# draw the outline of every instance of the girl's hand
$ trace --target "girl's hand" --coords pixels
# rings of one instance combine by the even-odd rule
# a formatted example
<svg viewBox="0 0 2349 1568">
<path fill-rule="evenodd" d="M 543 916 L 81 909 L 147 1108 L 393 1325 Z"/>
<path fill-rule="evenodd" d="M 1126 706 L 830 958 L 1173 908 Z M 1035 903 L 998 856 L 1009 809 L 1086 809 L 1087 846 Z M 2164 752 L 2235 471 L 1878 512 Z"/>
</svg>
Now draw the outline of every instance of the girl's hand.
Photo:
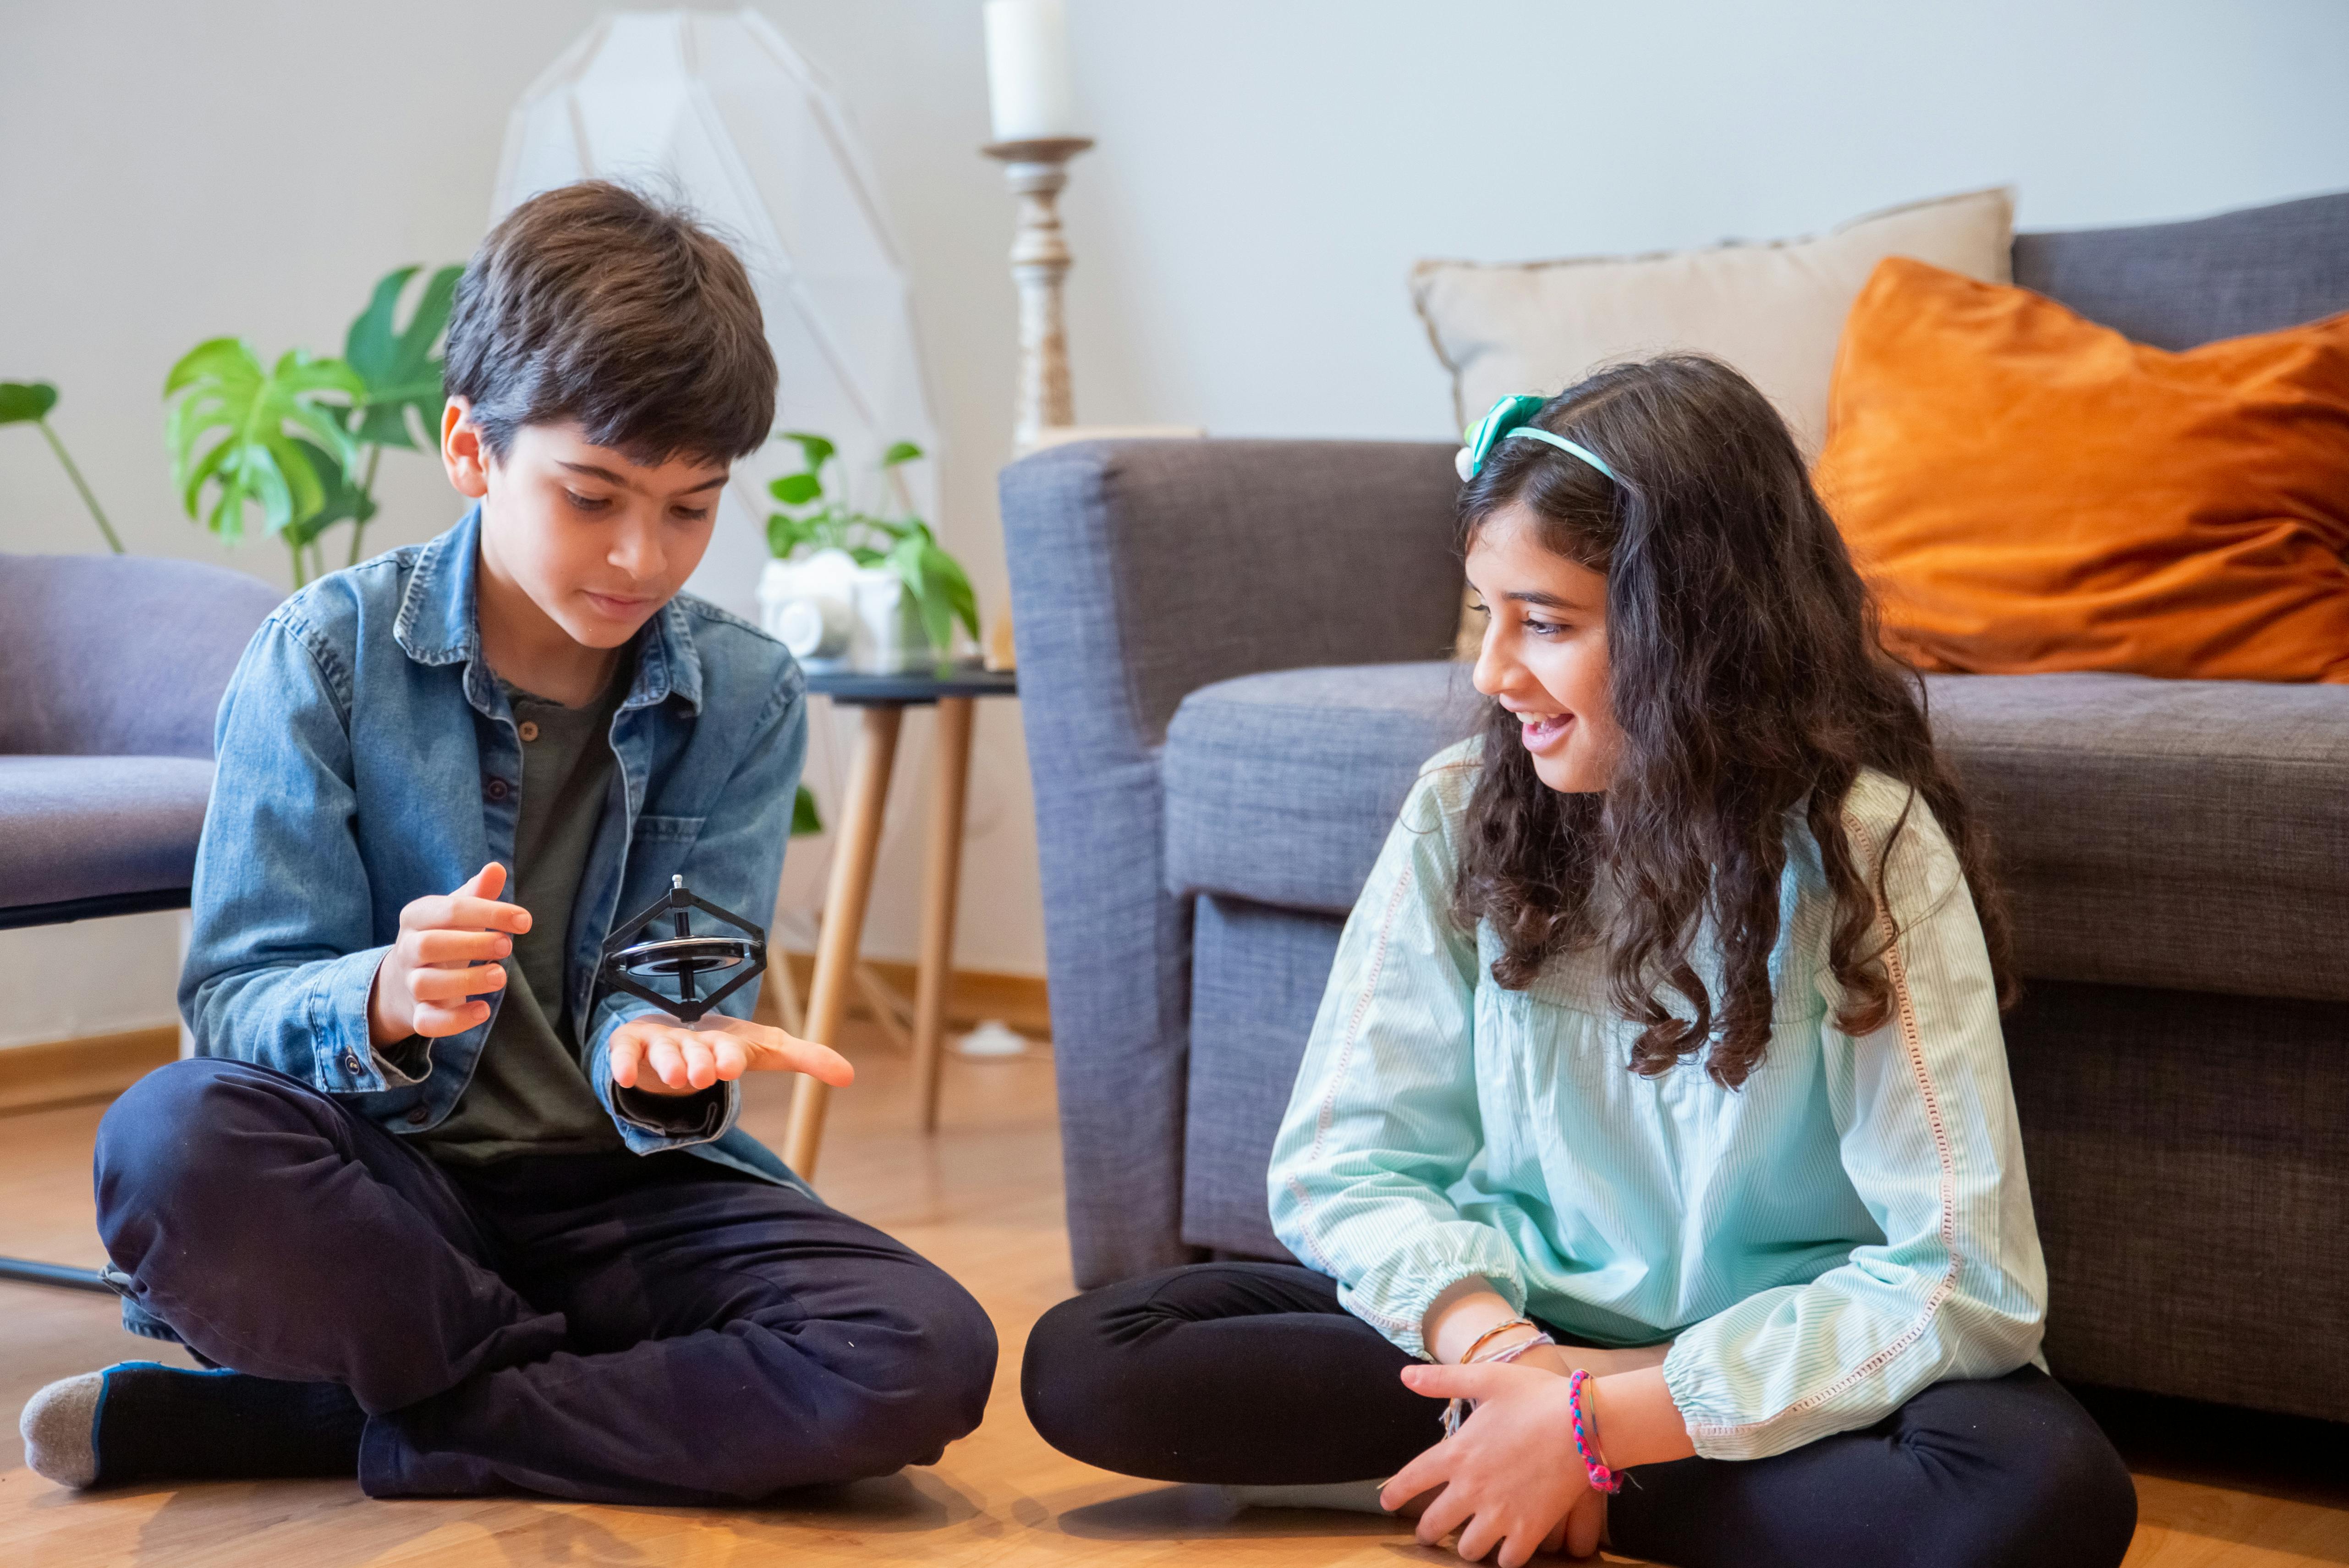
<svg viewBox="0 0 2349 1568">
<path fill-rule="evenodd" d="M 612 1080 L 616 1086 L 656 1095 L 675 1097 L 688 1096 L 755 1069 L 804 1072 L 835 1088 L 847 1087 L 854 1078 L 853 1067 L 831 1048 L 753 1022 L 710 1014 L 694 1027 L 664 1016 L 647 1015 L 630 1019 L 614 1030 L 608 1047 Z"/>
<path fill-rule="evenodd" d="M 1563 1545 L 1572 1556 L 1588 1556 L 1597 1549 L 1605 1521 L 1604 1496 L 1589 1489 L 1585 1465 L 1575 1450 L 1568 1380 L 1538 1368 L 1514 1365 L 1412 1366 L 1401 1373 L 1408 1387 L 1433 1399 L 1474 1399 L 1477 1406 L 1456 1435 L 1429 1449 L 1383 1485 L 1380 1501 L 1391 1511 L 1440 1487 L 1421 1515 L 1415 1534 L 1422 1544 L 1434 1546 L 1456 1528 L 1461 1532 L 1455 1549 L 1463 1560 L 1479 1561 L 1497 1545 L 1500 1568 L 1521 1568 L 1537 1550 Z"/>
</svg>

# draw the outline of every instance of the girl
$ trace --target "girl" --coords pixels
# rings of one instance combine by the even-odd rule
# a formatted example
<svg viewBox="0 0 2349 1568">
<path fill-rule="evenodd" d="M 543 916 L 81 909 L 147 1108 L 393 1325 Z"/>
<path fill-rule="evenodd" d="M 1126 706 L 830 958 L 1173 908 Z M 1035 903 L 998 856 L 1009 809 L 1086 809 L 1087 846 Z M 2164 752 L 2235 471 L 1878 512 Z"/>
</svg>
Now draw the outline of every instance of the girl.
<svg viewBox="0 0 2349 1568">
<path fill-rule="evenodd" d="M 1461 453 L 1467 576 L 1490 617 L 1473 679 L 1491 706 L 1483 734 L 1427 763 L 1347 926 L 1268 1172 L 1275 1229 L 1304 1265 L 1214 1262 L 1100 1289 L 1054 1308 L 1030 1337 L 1023 1387 L 1038 1430 L 1080 1460 L 1162 1480 L 1290 1487 L 1386 1476 L 1381 1504 L 1418 1511 L 1418 1538 L 1515 1568 L 1538 1549 L 1609 1550 L 1677 1564 L 2117 1564 L 2134 1532 L 2135 1493 L 2121 1460 L 2039 1358 L 2045 1284 L 2000 1033 L 2008 935 L 1982 830 L 1932 744 L 1920 682 L 1879 650 L 1869 599 L 1780 418 L 1749 382 L 1715 361 L 1672 356 L 1607 370 L 1553 399 L 1505 398 Z"/>
</svg>

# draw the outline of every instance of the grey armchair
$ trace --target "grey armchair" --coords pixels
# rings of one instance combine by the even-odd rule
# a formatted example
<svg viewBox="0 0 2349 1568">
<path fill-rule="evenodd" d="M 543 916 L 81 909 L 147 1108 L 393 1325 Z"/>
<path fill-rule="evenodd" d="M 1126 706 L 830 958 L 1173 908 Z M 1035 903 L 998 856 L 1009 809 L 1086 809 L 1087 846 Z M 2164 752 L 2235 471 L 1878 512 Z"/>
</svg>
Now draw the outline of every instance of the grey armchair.
<svg viewBox="0 0 2349 1568">
<path fill-rule="evenodd" d="M 184 906 L 211 784 L 213 722 L 225 684 L 254 632 L 283 595 L 249 575 L 198 563 L 132 557 L 0 555 L 0 928 Z"/>
<path fill-rule="evenodd" d="M 248 575 L 197 563 L 130 557 L 0 555 L 0 929 L 185 906 L 212 782 L 213 720 L 229 677 L 252 634 L 282 597 L 275 589 Z M 28 1260 L 0 1257 L 0 1277 L 93 1291 L 109 1289 L 91 1271 Z"/>
</svg>

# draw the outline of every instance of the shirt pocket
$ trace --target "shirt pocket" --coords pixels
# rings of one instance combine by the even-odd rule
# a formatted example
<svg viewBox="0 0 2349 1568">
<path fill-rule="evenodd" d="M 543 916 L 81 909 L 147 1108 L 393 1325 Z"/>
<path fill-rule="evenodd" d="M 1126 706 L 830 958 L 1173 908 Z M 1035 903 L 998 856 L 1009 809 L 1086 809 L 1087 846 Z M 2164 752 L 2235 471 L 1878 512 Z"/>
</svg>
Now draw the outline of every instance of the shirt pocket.
<svg viewBox="0 0 2349 1568">
<path fill-rule="evenodd" d="M 672 876 L 680 871 L 707 819 L 700 817 L 643 815 L 636 822 L 631 847 L 632 870 L 656 885 L 665 886 Z"/>
</svg>

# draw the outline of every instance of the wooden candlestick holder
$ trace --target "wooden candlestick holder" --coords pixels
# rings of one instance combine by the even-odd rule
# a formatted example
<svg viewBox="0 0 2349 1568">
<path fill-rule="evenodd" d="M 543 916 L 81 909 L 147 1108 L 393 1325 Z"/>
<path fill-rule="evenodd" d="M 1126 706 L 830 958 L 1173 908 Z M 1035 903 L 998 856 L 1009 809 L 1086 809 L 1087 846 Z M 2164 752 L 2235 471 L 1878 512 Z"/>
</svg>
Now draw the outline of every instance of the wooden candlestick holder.
<svg viewBox="0 0 2349 1568">
<path fill-rule="evenodd" d="M 1074 424 L 1063 309 L 1063 282 L 1072 262 L 1058 211 L 1059 197 L 1067 181 L 1067 161 L 1094 144 L 1089 138 L 1060 138 L 991 143 L 981 150 L 1004 163 L 1008 185 L 1019 200 L 1018 225 L 1010 253 L 1011 270 L 1019 295 L 1019 365 L 1015 413 L 1015 452 L 1032 450 L 1044 428 Z"/>
</svg>

